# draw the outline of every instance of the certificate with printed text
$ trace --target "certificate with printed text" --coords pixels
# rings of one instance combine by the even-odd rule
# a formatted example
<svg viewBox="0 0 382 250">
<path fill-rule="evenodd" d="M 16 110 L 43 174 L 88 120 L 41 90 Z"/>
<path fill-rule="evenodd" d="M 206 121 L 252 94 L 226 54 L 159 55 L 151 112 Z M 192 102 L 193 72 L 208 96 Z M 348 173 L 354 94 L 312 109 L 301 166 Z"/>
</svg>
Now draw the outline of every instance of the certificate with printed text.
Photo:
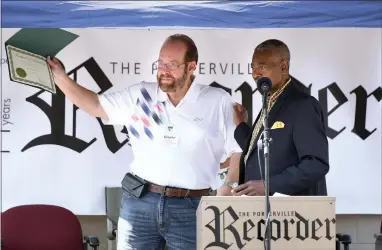
<svg viewBox="0 0 382 250">
<path fill-rule="evenodd" d="M 36 87 L 47 91 L 56 94 L 56 89 L 53 74 L 48 63 L 47 64 L 46 58 L 37 54 L 32 53 L 10 45 L 7 45 L 6 47 L 8 58 L 10 77 L 11 80 L 20 83 Z"/>
</svg>

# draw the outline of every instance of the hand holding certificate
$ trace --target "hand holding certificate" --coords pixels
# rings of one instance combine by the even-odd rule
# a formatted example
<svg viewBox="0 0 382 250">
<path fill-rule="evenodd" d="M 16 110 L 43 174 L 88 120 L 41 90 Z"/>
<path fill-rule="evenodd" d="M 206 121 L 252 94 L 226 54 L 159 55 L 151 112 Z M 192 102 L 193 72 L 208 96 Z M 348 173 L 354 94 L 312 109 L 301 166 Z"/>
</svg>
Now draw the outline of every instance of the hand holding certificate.
<svg viewBox="0 0 382 250">
<path fill-rule="evenodd" d="M 66 75 L 66 73 L 61 63 L 57 58 L 53 58 L 53 60 L 49 55 L 46 59 L 47 65 L 48 63 L 49 68 L 54 76 L 59 77 Z"/>
<path fill-rule="evenodd" d="M 54 57 L 61 50 L 78 37 L 78 36 L 69 32 L 59 29 L 31 28 L 29 29 L 22 29 L 5 42 L 6 51 L 8 58 L 9 72 L 10 78 L 12 81 L 43 89 L 52 93 L 56 93 L 56 89 L 52 70 L 47 61 L 48 56 Z"/>
</svg>

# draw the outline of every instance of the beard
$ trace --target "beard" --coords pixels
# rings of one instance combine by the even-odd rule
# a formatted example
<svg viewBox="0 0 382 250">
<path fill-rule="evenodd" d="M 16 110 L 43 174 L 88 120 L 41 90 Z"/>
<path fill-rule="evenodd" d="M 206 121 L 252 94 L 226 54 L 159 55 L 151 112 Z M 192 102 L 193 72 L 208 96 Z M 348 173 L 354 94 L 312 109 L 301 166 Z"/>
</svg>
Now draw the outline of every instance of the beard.
<svg viewBox="0 0 382 250">
<path fill-rule="evenodd" d="M 184 87 L 186 82 L 187 76 L 187 69 L 185 69 L 183 73 L 180 77 L 176 78 L 175 78 L 169 74 L 161 74 L 157 76 L 158 85 L 163 92 L 174 92 L 178 89 L 180 89 Z M 163 78 L 166 78 L 166 83 L 164 82 Z"/>
</svg>

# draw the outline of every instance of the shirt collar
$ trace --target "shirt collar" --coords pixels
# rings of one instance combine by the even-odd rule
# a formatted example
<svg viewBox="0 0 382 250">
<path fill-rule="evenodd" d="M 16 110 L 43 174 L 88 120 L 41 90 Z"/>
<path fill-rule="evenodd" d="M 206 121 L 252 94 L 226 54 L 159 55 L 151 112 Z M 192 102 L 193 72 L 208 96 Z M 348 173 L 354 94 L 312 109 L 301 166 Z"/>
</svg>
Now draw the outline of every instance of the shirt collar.
<svg viewBox="0 0 382 250">
<path fill-rule="evenodd" d="M 184 98 L 182 99 L 185 101 L 194 103 L 197 101 L 200 91 L 200 86 L 199 86 L 193 81 Z M 167 93 L 163 92 L 160 88 L 158 83 L 157 88 L 157 98 L 159 102 L 169 101 Z"/>
<path fill-rule="evenodd" d="M 270 100 L 274 102 L 281 94 L 287 86 L 291 81 L 291 78 L 289 78 L 289 79 L 284 86 L 283 86 L 272 95 L 270 96 Z"/>
</svg>

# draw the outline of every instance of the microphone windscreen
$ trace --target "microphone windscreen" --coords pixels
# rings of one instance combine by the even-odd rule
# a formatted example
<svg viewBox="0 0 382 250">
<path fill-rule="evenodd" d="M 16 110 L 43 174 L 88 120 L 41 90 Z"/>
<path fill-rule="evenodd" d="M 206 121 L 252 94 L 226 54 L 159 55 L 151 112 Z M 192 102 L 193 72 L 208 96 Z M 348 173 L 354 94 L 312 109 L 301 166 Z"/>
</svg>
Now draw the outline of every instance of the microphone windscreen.
<svg viewBox="0 0 382 250">
<path fill-rule="evenodd" d="M 267 77 L 262 77 L 260 78 L 256 81 L 257 87 L 260 93 L 264 93 L 264 91 L 269 91 L 267 90 L 271 89 L 272 85 L 272 81 Z"/>
</svg>

